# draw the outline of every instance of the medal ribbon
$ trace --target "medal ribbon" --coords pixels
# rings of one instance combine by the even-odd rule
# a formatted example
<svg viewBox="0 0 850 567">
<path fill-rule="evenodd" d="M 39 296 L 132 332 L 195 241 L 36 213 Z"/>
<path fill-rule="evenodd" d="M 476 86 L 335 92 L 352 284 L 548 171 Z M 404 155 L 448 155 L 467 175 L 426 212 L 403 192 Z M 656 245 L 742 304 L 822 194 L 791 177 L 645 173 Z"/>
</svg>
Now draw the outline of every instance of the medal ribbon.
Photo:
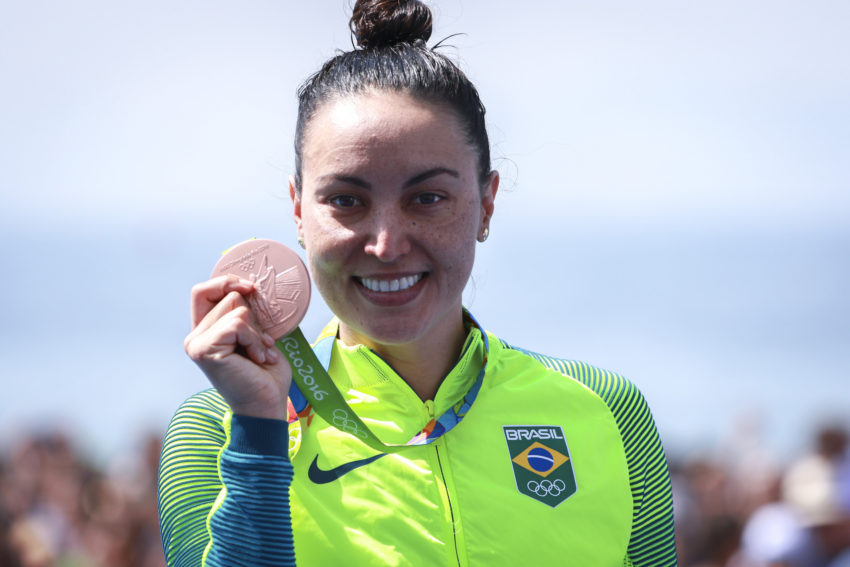
<svg viewBox="0 0 850 567">
<path fill-rule="evenodd" d="M 358 438 L 373 449 L 382 453 L 396 452 L 410 446 L 418 446 L 432 443 L 457 425 L 465 416 L 477 397 L 485 374 L 489 350 L 488 337 L 468 312 L 464 311 L 465 318 L 480 331 L 484 342 L 484 352 L 482 365 L 475 380 L 463 399 L 445 412 L 438 418 L 430 421 L 421 431 L 405 444 L 385 444 L 377 437 L 349 406 L 299 328 L 276 342 L 277 347 L 288 360 L 292 369 L 292 384 L 289 395 L 295 409 L 301 415 L 309 406 L 329 424 Z M 329 348 L 327 362 L 331 360 Z M 333 338 L 328 338 L 332 345 Z"/>
</svg>

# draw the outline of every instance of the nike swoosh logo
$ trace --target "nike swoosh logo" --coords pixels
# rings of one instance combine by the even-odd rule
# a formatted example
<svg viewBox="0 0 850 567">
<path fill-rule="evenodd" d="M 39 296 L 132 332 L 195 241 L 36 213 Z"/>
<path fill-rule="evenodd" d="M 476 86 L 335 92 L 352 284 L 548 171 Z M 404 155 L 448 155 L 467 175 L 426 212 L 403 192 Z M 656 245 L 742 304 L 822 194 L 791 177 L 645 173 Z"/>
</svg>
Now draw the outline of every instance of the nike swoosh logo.
<svg viewBox="0 0 850 567">
<path fill-rule="evenodd" d="M 349 462 L 328 470 L 324 470 L 320 469 L 317 463 L 318 457 L 318 453 L 312 462 L 308 470 L 308 477 L 314 484 L 326 484 L 334 481 L 353 470 L 366 465 L 378 459 L 387 455 L 387 453 L 382 453 L 367 458 Z"/>
</svg>

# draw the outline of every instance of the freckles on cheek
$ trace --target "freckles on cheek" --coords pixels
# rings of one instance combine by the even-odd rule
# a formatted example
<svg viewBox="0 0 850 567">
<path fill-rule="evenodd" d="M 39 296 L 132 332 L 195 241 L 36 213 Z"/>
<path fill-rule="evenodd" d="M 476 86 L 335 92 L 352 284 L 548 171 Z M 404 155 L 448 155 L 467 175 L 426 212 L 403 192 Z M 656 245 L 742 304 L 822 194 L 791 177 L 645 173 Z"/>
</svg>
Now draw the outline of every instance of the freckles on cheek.
<svg viewBox="0 0 850 567">
<path fill-rule="evenodd" d="M 315 254 L 321 256 L 332 256 L 339 254 L 339 250 L 345 247 L 350 238 L 350 233 L 337 226 L 330 224 L 313 223 L 309 226 L 305 227 L 305 234 L 308 246 L 313 249 Z"/>
<path fill-rule="evenodd" d="M 322 252 L 309 255 L 309 262 L 311 267 L 316 275 L 313 277 L 334 276 L 341 272 L 342 259 L 325 251 Z"/>
</svg>

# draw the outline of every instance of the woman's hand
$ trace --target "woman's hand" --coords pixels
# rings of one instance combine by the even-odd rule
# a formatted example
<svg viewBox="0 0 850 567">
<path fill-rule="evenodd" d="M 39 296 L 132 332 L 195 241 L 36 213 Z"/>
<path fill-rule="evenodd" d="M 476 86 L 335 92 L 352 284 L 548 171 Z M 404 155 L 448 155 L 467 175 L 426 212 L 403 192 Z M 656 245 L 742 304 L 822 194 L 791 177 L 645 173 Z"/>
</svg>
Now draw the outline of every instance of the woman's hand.
<svg viewBox="0 0 850 567">
<path fill-rule="evenodd" d="M 291 367 L 275 346 L 275 339 L 261 330 L 245 298 L 256 291 L 253 282 L 230 275 L 214 278 L 194 286 L 191 292 L 191 316 L 193 329 L 183 343 L 188 355 L 201 369 L 235 414 L 286 420 L 287 396 L 291 381 Z"/>
</svg>

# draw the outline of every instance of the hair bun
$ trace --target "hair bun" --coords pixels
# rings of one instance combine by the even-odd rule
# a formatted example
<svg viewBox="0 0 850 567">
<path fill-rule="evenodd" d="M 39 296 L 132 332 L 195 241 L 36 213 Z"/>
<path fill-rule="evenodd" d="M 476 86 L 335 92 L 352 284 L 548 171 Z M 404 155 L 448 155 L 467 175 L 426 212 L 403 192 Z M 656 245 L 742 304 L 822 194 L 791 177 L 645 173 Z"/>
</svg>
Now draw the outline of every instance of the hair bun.
<svg viewBox="0 0 850 567">
<path fill-rule="evenodd" d="M 403 43 L 425 42 L 430 38 L 432 30 L 431 10 L 419 0 L 357 0 L 350 22 L 350 27 L 358 45 L 362 48 L 376 48 Z"/>
</svg>

